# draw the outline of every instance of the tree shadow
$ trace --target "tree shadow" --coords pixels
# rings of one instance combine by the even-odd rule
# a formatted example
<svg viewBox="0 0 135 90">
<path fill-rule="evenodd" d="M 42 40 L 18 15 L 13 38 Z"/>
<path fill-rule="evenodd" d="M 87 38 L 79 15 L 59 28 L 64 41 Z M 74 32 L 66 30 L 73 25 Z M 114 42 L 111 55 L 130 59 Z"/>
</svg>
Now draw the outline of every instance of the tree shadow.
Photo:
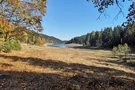
<svg viewBox="0 0 135 90">
<path fill-rule="evenodd" d="M 100 67 L 90 66 L 82 64 L 74 63 L 67 63 L 62 61 L 54 60 L 45 60 L 38 58 L 29 57 L 25 58 L 17 56 L 12 56 L 0 55 L 0 57 L 6 58 L 10 59 L 15 62 L 18 61 L 26 62 L 30 64 L 30 65 L 43 67 L 44 68 L 50 68 L 56 70 L 62 70 L 64 72 L 70 72 L 77 73 L 75 72 L 80 73 L 86 73 L 88 71 L 93 71 L 93 72 L 98 74 L 99 73 L 110 74 L 108 73 L 112 74 L 111 72 L 115 71 L 116 72 L 115 74 L 121 73 L 125 73 L 125 72 L 121 70 L 117 70 L 107 67 L 109 68 L 105 67 Z M 122 64 L 114 61 L 104 61 L 104 62 L 114 63 L 118 64 Z M 103 60 L 97 59 L 98 61 L 103 62 L 103 61 Z M 126 74 L 128 74 L 127 72 Z"/>
<path fill-rule="evenodd" d="M 110 58 L 117 59 L 119 57 L 110 56 L 112 57 L 108 57 Z"/>
<path fill-rule="evenodd" d="M 42 73 L 28 72 L 24 72 L 8 71 L 0 71 L 0 90 L 59 90 L 63 88 L 65 88 L 63 87 L 67 85 L 66 84 L 65 82 L 64 84 L 64 79 L 62 78 L 65 78 L 60 75 L 51 73 Z M 66 88 L 67 88 L 66 86 L 65 89 Z"/>
<path fill-rule="evenodd" d="M 97 59 L 97 61 L 99 61 L 98 65 L 99 64 L 102 64 L 100 62 L 103 62 L 105 66 L 105 63 L 109 63 L 106 65 L 113 64 L 121 65 L 125 66 L 130 69 L 133 68 L 131 69 L 135 71 L 135 60 L 133 59 L 129 59 L 123 60 L 125 59 L 119 60 L 120 59 L 115 60 L 117 59 L 113 60 L 103 60 Z"/>
<path fill-rule="evenodd" d="M 133 62 L 127 62 L 126 65 L 133 67 L 135 67 L 135 61 Z"/>
<path fill-rule="evenodd" d="M 112 49 L 110 48 L 97 47 L 85 46 L 75 46 L 71 48 L 78 49 L 82 49 L 95 50 L 107 50 L 107 51 Z"/>
<path fill-rule="evenodd" d="M 107 67 L 89 66 L 87 65 L 75 63 L 68 63 L 56 60 L 44 60 L 39 58 L 35 58 L 31 57 L 25 58 L 17 56 L 12 56 L 0 55 L 0 57 L 7 58 L 8 58 L 15 62 L 17 61 L 28 62 L 30 65 L 43 67 L 44 68 L 50 68 L 56 70 L 60 70 L 64 72 L 62 73 L 68 72 L 75 73 L 75 75 L 73 76 L 64 76 L 57 74 L 48 74 L 42 73 L 24 72 L 7 72 L 11 74 L 11 77 L 7 78 L 2 78 L 0 81 L 0 83 L 5 82 L 6 82 L 6 85 L 0 85 L 1 88 L 1 86 L 3 87 L 7 86 L 8 87 L 16 87 L 11 85 L 16 83 L 21 85 L 17 87 L 25 87 L 26 88 L 27 86 L 27 90 L 30 90 L 30 88 L 38 87 L 38 90 L 42 90 L 47 89 L 46 88 L 49 90 L 60 90 L 65 87 L 66 87 L 66 90 L 76 90 L 73 88 L 78 88 L 78 90 L 84 90 L 95 89 L 97 88 L 101 90 L 101 88 L 111 88 L 111 87 L 120 89 L 123 88 L 135 88 L 135 87 L 132 86 L 133 85 L 135 86 L 135 81 L 131 79 L 130 78 L 135 78 L 135 74 L 131 73 L 128 73 L 121 70 L 118 70 Z M 130 77 L 128 78 L 124 78 L 121 76 L 123 76 Z M 2 73 L 4 73 L 4 71 L 0 71 Z M 44 89 L 40 88 L 43 87 L 44 85 Z M 33 74 L 34 76 L 34 77 L 32 76 Z M 23 85 L 24 82 L 24 86 Z M 38 76 L 40 77 L 37 77 Z M 26 82 L 27 81 L 29 82 Z M 12 81 L 12 84 L 11 83 Z M 34 86 L 35 85 L 37 86 Z"/>
<path fill-rule="evenodd" d="M 135 82 L 131 80 L 124 79 L 124 78 L 122 79 L 115 77 L 97 78 L 97 76 L 93 77 L 87 77 L 82 75 L 68 76 L 63 76 L 58 74 L 50 73 L 41 73 L 29 72 L 25 72 L 7 71 L 0 71 L 0 90 L 111 90 L 109 89 L 118 90 L 134 90 L 135 88 Z M 3 73 L 3 77 L 2 75 Z"/>
<path fill-rule="evenodd" d="M 123 60 L 107 60 L 104 62 L 111 63 L 121 65 L 125 63 Z"/>
<path fill-rule="evenodd" d="M 0 66 L 3 67 L 12 67 L 14 65 L 5 63 L 0 63 Z"/>
</svg>

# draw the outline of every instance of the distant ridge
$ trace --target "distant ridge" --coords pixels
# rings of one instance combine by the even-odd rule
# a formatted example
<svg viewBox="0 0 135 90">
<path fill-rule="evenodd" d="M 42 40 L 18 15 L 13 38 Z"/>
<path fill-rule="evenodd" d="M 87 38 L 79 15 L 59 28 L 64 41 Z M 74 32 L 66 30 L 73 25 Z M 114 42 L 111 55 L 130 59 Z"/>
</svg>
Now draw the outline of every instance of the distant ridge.
<svg viewBox="0 0 135 90">
<path fill-rule="evenodd" d="M 38 34 L 42 37 L 45 38 L 48 43 L 62 43 L 62 40 L 59 39 L 53 36 L 51 36 L 44 34 Z"/>
</svg>

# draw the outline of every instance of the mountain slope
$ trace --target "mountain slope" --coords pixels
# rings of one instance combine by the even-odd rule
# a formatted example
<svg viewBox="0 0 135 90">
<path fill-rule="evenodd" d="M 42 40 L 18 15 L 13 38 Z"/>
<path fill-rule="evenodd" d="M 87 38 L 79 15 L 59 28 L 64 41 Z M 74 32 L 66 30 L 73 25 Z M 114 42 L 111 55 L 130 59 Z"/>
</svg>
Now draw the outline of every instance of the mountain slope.
<svg viewBox="0 0 135 90">
<path fill-rule="evenodd" d="M 9 33 L 7 38 L 10 39 L 17 39 L 21 41 L 21 42 L 30 43 L 40 42 L 41 40 L 42 44 L 45 43 L 59 43 L 63 42 L 59 39 L 55 37 L 46 35 L 41 33 L 36 32 L 32 30 L 29 30 L 24 27 L 20 27 L 12 31 L 6 33 Z M 6 37 L 2 37 L 6 34 L 4 33 L 0 33 L 0 40 L 3 40 L 4 42 L 5 38 Z"/>
<path fill-rule="evenodd" d="M 85 43 L 86 35 L 82 35 L 82 36 L 75 37 L 70 40 L 66 42 L 66 44 L 73 43 L 81 44 Z"/>
<path fill-rule="evenodd" d="M 63 42 L 59 39 L 55 37 L 46 35 L 44 34 L 39 34 L 40 36 L 46 39 L 46 42 L 55 43 L 61 43 Z"/>
</svg>

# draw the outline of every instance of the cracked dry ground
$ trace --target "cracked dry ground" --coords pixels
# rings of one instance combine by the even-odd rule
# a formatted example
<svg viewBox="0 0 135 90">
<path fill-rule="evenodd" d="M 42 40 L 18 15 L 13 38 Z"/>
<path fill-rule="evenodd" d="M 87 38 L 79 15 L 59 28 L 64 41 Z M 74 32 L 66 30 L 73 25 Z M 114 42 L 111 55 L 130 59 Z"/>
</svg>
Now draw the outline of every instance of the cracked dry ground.
<svg viewBox="0 0 135 90">
<path fill-rule="evenodd" d="M 105 50 L 87 50 L 81 49 L 63 48 L 59 48 L 43 46 L 42 47 L 26 45 L 24 43 L 23 48 L 24 49 L 18 52 L 14 51 L 14 52 L 8 54 L 2 53 L 0 53 L 0 90 L 135 90 L 135 71 L 133 61 L 131 66 L 130 62 L 127 63 L 117 60 L 117 58 L 111 58 L 111 51 Z"/>
</svg>

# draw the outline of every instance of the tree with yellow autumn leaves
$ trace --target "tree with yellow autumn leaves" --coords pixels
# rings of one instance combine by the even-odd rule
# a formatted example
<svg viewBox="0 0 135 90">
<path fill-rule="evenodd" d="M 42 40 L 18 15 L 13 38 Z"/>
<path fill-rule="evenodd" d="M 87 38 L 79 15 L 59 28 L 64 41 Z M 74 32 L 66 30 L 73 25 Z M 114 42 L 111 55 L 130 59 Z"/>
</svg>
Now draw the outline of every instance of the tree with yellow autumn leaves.
<svg viewBox="0 0 135 90">
<path fill-rule="evenodd" d="M 7 40 L 9 32 L 14 29 L 14 25 L 12 24 L 5 18 L 0 17 L 0 31 L 3 35 L 3 40 Z"/>
<path fill-rule="evenodd" d="M 5 31 L 8 32 L 14 29 L 13 27 L 15 26 L 16 27 L 25 27 L 32 30 L 42 31 L 43 29 L 41 23 L 42 16 L 44 16 L 46 12 L 46 0 L 0 0 L 0 30 L 5 32 Z"/>
</svg>

